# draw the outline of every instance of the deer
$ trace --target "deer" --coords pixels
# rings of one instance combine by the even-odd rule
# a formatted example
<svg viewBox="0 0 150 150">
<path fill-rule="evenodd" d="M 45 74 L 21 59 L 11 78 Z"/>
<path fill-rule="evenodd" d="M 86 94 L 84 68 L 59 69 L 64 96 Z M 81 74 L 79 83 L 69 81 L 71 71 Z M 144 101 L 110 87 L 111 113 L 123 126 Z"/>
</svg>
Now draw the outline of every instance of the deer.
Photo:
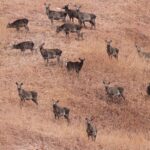
<svg viewBox="0 0 150 150">
<path fill-rule="evenodd" d="M 140 57 L 144 57 L 146 59 L 150 59 L 150 52 L 143 52 L 141 47 L 137 46 L 136 42 L 135 45 L 135 46 L 137 50 L 138 54 Z"/>
<path fill-rule="evenodd" d="M 53 108 L 53 111 L 55 119 L 60 119 L 58 118 L 63 117 L 68 121 L 66 122 L 70 123 L 69 115 L 70 111 L 70 109 L 66 107 L 62 107 L 58 105 L 59 101 L 60 100 L 54 101 L 56 100 L 52 100 L 53 102 L 53 106 L 52 104 Z"/>
<path fill-rule="evenodd" d="M 31 41 L 23 41 L 25 42 L 21 42 L 17 44 L 15 44 L 11 47 L 14 49 L 20 49 L 23 54 L 26 50 L 28 50 L 29 49 L 32 53 L 33 55 L 34 47 L 34 43 Z"/>
<path fill-rule="evenodd" d="M 74 18 L 78 19 L 78 14 L 76 10 L 70 9 L 69 8 L 69 4 L 65 5 L 62 9 L 66 10 L 65 11 L 69 17 L 70 21 L 74 22 Z"/>
<path fill-rule="evenodd" d="M 112 40 L 109 41 L 105 40 L 106 44 L 107 44 L 107 48 L 106 48 L 108 56 L 110 57 L 108 58 L 112 58 L 113 57 L 118 60 L 119 49 L 111 46 L 111 44 Z"/>
<path fill-rule="evenodd" d="M 18 19 L 11 23 L 8 23 L 7 28 L 16 28 L 17 31 L 19 31 L 21 27 L 24 27 L 28 32 L 29 30 L 28 24 L 29 20 L 25 18 L 21 19 Z"/>
<path fill-rule="evenodd" d="M 119 86 L 110 86 L 110 82 L 103 81 L 103 83 L 105 87 L 106 95 L 107 93 L 108 97 L 112 98 L 117 97 L 122 97 L 124 101 L 125 99 L 124 92 L 124 88 Z"/>
<path fill-rule="evenodd" d="M 61 31 L 65 32 L 67 38 L 68 37 L 69 39 L 69 33 L 76 33 L 77 34 L 77 38 L 79 41 L 80 37 L 83 41 L 83 33 L 81 33 L 82 26 L 80 25 L 68 23 L 65 23 L 60 26 L 57 26 L 56 31 L 57 35 L 59 32 L 63 32 Z"/>
<path fill-rule="evenodd" d="M 69 61 L 66 63 L 66 67 L 68 72 L 72 70 L 73 70 L 79 75 L 80 70 L 81 70 L 84 63 L 85 59 L 83 59 L 79 58 L 80 61 L 76 61 L 76 62 Z"/>
<path fill-rule="evenodd" d="M 41 55 L 42 55 L 43 59 L 47 61 L 47 65 L 49 63 L 49 59 L 52 59 L 57 58 L 57 62 L 59 63 L 60 62 L 60 58 L 62 53 L 62 50 L 56 48 L 54 49 L 50 49 L 42 47 L 46 44 L 44 43 L 42 43 L 39 47 Z"/>
<path fill-rule="evenodd" d="M 93 121 L 94 118 L 92 117 L 90 118 L 85 118 L 86 124 L 86 132 L 89 140 L 90 136 L 93 142 L 94 141 L 96 140 L 97 133 L 97 129 L 95 125 L 94 125 L 92 121 Z"/>
<path fill-rule="evenodd" d="M 148 85 L 146 89 L 147 95 L 150 95 L 150 83 L 148 83 Z"/>
<path fill-rule="evenodd" d="M 91 25 L 91 30 L 94 26 L 94 30 L 96 28 L 96 24 L 95 19 L 96 21 L 96 15 L 92 13 L 81 12 L 80 10 L 81 6 L 80 4 L 80 6 L 74 5 L 76 8 L 76 10 L 78 21 L 80 25 L 84 25 L 84 27 L 86 27 L 85 22 L 89 22 Z"/>
<path fill-rule="evenodd" d="M 51 21 L 51 24 L 53 24 L 53 20 L 63 20 L 65 22 L 67 14 L 65 11 L 58 11 L 50 10 L 50 5 L 52 4 L 48 4 L 44 3 L 46 11 L 46 13 L 48 17 Z"/>
<path fill-rule="evenodd" d="M 18 93 L 19 96 L 21 101 L 20 102 L 20 106 L 22 109 L 23 103 L 27 100 L 32 100 L 37 106 L 38 104 L 37 99 L 38 93 L 35 91 L 28 91 L 23 89 L 22 87 L 23 83 L 20 83 L 16 82 Z"/>
</svg>

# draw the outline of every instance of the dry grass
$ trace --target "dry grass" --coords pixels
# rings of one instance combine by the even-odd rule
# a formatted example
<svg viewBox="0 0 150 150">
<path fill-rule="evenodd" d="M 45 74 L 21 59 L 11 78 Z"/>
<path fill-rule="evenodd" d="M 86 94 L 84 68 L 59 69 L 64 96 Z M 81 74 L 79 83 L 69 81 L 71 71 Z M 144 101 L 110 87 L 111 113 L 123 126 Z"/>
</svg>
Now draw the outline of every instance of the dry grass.
<svg viewBox="0 0 150 150">
<path fill-rule="evenodd" d="M 150 13 L 148 7 L 148 0 L 140 0 L 137 4 L 137 0 L 116 0 L 108 1 L 90 0 L 86 1 L 76 0 L 74 3 L 83 5 L 83 10 L 89 12 L 94 12 L 97 16 L 97 30 L 92 30 L 84 29 L 85 41 L 75 41 L 75 35 L 71 35 L 70 39 L 66 40 L 63 34 L 55 35 L 55 26 L 61 24 L 61 22 L 56 22 L 52 26 L 45 14 L 43 4 L 45 0 L 36 0 L 32 2 L 28 0 L 2 0 L 0 3 L 0 26 L 0 86 L 0 102 L 1 106 L 0 111 L 0 149 L 13 150 L 58 150 L 89 150 L 150 150 L 150 101 L 146 94 L 145 89 L 149 80 L 149 62 L 139 57 L 134 46 L 135 41 L 147 50 L 149 49 L 150 33 L 149 27 L 150 23 L 149 19 Z M 57 47 L 63 50 L 62 62 L 69 60 L 77 60 L 81 57 L 86 59 L 79 78 L 73 74 L 69 75 L 64 67 L 55 65 L 55 59 L 50 66 L 46 67 L 39 52 L 33 55 L 28 52 L 23 57 L 18 50 L 11 49 L 11 45 L 16 42 L 25 40 L 33 40 L 37 48 L 42 42 L 46 42 L 45 47 Z M 104 88 L 102 82 L 104 79 L 109 81 L 114 85 L 119 85 L 125 87 L 125 92 L 126 102 L 121 102 L 120 104 L 108 103 Z M 30 90 L 35 89 L 38 93 L 39 104 L 38 108 L 30 101 L 25 103 L 22 111 L 19 106 L 19 99 L 15 83 L 16 81 L 24 83 L 24 88 Z M 54 119 L 52 111 L 52 99 L 60 99 L 60 105 L 69 107 L 71 110 L 71 124 L 68 126 L 64 119 L 60 119 L 59 121 Z M 98 134 L 96 142 L 88 141 L 85 130 L 85 122 L 84 117 L 95 115 L 95 123 L 98 129 Z M 6 29 L 7 23 L 22 17 L 28 17 L 30 21 L 29 27 L 31 32 L 27 33 L 23 30 L 17 32 L 13 29 Z M 106 51 L 105 39 L 113 39 L 112 45 L 120 49 L 119 60 L 109 60 Z M 64 3 L 73 2 L 68 0 L 61 1 L 47 1 L 52 4 L 52 8 L 62 7 Z"/>
</svg>

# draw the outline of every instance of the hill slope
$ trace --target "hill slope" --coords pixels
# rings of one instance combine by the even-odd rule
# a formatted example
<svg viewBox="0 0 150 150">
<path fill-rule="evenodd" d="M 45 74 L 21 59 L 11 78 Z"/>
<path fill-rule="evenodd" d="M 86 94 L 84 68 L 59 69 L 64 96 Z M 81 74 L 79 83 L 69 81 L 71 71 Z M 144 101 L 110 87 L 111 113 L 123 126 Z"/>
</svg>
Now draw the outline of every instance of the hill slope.
<svg viewBox="0 0 150 150">
<path fill-rule="evenodd" d="M 96 22 L 96 30 L 84 29 L 84 41 L 79 41 L 75 40 L 75 35 L 71 34 L 69 39 L 65 38 L 64 34 L 60 34 L 56 35 L 55 30 L 56 26 L 63 23 L 60 21 L 54 21 L 54 25 L 51 24 L 45 13 L 44 0 L 35 0 L 32 2 L 29 0 L 0 0 L 0 64 L 0 102 L 1 106 L 0 111 L 0 149 L 11 150 L 31 150 L 35 149 L 42 150 L 78 150 L 82 149 L 89 150 L 146 150 L 150 150 L 150 98 L 146 97 L 145 89 L 149 80 L 149 62 L 139 57 L 134 46 L 135 42 L 147 51 L 150 49 L 150 31 L 149 27 L 150 23 L 150 19 L 149 0 L 83 0 L 85 1 L 77 0 L 73 1 L 65 0 L 61 1 L 55 0 L 50 1 L 52 9 L 56 9 L 68 3 L 78 4 L 82 5 L 82 10 L 88 12 L 92 12 L 97 15 Z M 24 40 L 33 40 L 37 48 L 43 42 L 45 42 L 45 47 L 52 48 L 57 47 L 63 50 L 63 54 L 61 60 L 63 65 L 68 60 L 78 60 L 79 57 L 85 58 L 85 63 L 83 67 L 79 78 L 74 74 L 68 74 L 64 66 L 57 66 L 54 59 L 49 66 L 45 66 L 44 62 L 39 52 L 32 55 L 29 51 L 23 56 L 19 51 L 11 48 L 12 44 Z M 119 85 L 125 87 L 125 93 L 126 101 L 121 101 L 121 104 L 108 103 L 103 83 L 103 79 L 109 81 L 114 85 Z M 35 89 L 38 93 L 39 104 L 38 108 L 30 101 L 25 103 L 23 109 L 20 109 L 20 103 L 15 82 L 24 82 L 23 88 L 30 90 Z M 52 111 L 52 99 L 60 99 L 60 105 L 69 107 L 71 110 L 70 118 L 72 123 L 68 126 L 64 119 L 55 120 Z M 98 134 L 96 142 L 88 141 L 85 129 L 85 117 L 92 116 L 96 117 L 94 121 L 98 129 Z M 9 22 L 21 17 L 27 17 L 30 21 L 29 26 L 30 30 L 28 34 L 23 30 L 16 32 L 15 29 L 7 29 L 6 27 Z M 105 39 L 113 39 L 112 45 L 120 49 L 118 61 L 109 59 L 106 52 Z"/>
</svg>

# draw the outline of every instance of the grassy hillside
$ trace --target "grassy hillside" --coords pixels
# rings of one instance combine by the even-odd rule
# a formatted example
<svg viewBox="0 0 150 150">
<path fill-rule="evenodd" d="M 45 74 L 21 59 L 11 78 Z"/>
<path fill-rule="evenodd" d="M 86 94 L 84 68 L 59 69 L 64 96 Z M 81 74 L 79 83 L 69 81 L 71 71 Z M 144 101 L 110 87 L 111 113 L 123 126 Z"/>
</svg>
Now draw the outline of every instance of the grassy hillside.
<svg viewBox="0 0 150 150">
<path fill-rule="evenodd" d="M 71 0 L 52 0 L 47 2 L 51 3 L 53 9 L 57 10 L 67 3 L 78 4 L 82 5 L 82 11 L 95 13 L 97 17 L 96 20 L 96 30 L 83 29 L 84 35 L 84 41 L 79 41 L 75 40 L 76 34 L 71 34 L 68 40 L 63 33 L 56 35 L 55 30 L 57 25 L 63 24 L 61 21 L 55 21 L 52 26 L 45 13 L 44 0 L 1 0 L 0 3 L 0 106 L 0 149 L 5 150 L 93 150 L 150 150 L 150 98 L 146 96 L 146 87 L 150 80 L 150 69 L 149 62 L 139 56 L 134 45 L 135 42 L 146 51 L 150 52 L 150 19 L 149 0 L 83 0 L 76 0 L 72 2 Z M 43 59 L 39 52 L 32 55 L 29 51 L 22 55 L 20 51 L 11 48 L 12 44 L 25 40 L 33 40 L 37 49 L 41 43 L 45 42 L 45 47 L 50 48 L 60 48 L 63 52 L 61 60 L 62 64 L 70 60 L 78 60 L 79 57 L 85 58 L 85 63 L 80 73 L 79 79 L 74 73 L 68 74 L 64 65 L 58 66 L 53 59 L 49 66 L 45 66 Z M 124 86 L 126 101 L 122 101 L 118 104 L 108 102 L 103 83 L 103 79 L 109 81 L 114 85 Z M 26 101 L 22 109 L 20 109 L 20 100 L 15 82 L 24 82 L 23 88 L 30 90 L 34 90 L 38 92 L 39 107 L 38 107 L 31 101 Z M 55 121 L 52 109 L 52 99 L 56 99 L 60 100 L 60 105 L 69 107 L 71 111 L 70 115 L 71 121 L 69 127 L 63 118 Z M 89 141 L 86 134 L 85 117 L 95 116 L 94 122 L 98 129 L 98 133 L 96 142 Z M 7 23 L 23 17 L 30 19 L 29 26 L 30 30 L 28 33 L 23 29 L 17 33 L 15 29 L 6 29 Z M 112 39 L 112 45 L 120 49 L 118 61 L 109 59 L 106 52 L 106 39 Z"/>
</svg>

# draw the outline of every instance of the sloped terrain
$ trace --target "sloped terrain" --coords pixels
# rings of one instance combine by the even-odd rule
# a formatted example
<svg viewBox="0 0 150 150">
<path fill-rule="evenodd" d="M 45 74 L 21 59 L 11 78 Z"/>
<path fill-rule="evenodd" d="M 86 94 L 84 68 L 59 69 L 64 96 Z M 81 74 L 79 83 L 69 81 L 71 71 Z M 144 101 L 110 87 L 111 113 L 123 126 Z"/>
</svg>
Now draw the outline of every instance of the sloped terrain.
<svg viewBox="0 0 150 150">
<path fill-rule="evenodd" d="M 77 0 L 73 1 L 65 0 L 61 1 L 57 0 L 46 1 L 51 4 L 52 9 L 57 9 L 68 3 L 82 5 L 82 11 L 95 13 L 97 15 L 96 22 L 96 30 L 84 29 L 84 41 L 79 41 L 75 40 L 75 34 L 71 34 L 69 39 L 66 39 L 63 33 L 56 35 L 56 27 L 63 22 L 55 20 L 52 26 L 45 13 L 44 0 L 1 0 L 0 3 L 0 106 L 0 149 L 5 150 L 93 150 L 150 150 L 150 99 L 146 94 L 146 87 L 150 80 L 150 69 L 149 62 L 143 58 L 139 57 L 135 47 L 135 42 L 147 52 L 150 52 L 150 7 L 149 0 Z M 112 103 L 107 101 L 103 80 L 109 81 L 114 85 L 118 85 L 124 87 L 126 100 L 119 103 Z M 49 66 L 45 66 L 43 59 L 38 49 L 39 45 L 45 41 L 45 47 L 52 48 L 60 48 L 63 52 L 61 60 L 62 65 L 57 65 L 54 59 Z M 25 102 L 24 106 L 20 110 L 20 100 L 15 82 L 24 82 L 23 88 L 30 90 L 34 90 L 38 92 L 39 107 L 30 101 Z M 52 108 L 52 99 L 60 100 L 60 105 L 69 107 L 71 111 L 70 115 L 71 121 L 69 126 L 64 119 L 56 120 L 54 118 Z M 85 58 L 85 62 L 78 78 L 74 73 L 68 74 L 64 65 L 67 60 L 78 60 L 79 57 Z M 25 40 L 32 40 L 38 52 L 32 55 L 29 51 L 22 55 L 20 51 L 11 48 L 12 44 Z M 94 116 L 94 122 L 98 129 L 98 133 L 96 142 L 89 141 L 86 134 L 85 117 Z M 18 32 L 14 29 L 6 29 L 7 23 L 23 17 L 30 19 L 29 26 L 30 30 L 28 33 L 23 29 Z M 120 49 L 118 61 L 109 59 L 106 52 L 106 39 L 112 39 L 112 45 Z"/>
</svg>

